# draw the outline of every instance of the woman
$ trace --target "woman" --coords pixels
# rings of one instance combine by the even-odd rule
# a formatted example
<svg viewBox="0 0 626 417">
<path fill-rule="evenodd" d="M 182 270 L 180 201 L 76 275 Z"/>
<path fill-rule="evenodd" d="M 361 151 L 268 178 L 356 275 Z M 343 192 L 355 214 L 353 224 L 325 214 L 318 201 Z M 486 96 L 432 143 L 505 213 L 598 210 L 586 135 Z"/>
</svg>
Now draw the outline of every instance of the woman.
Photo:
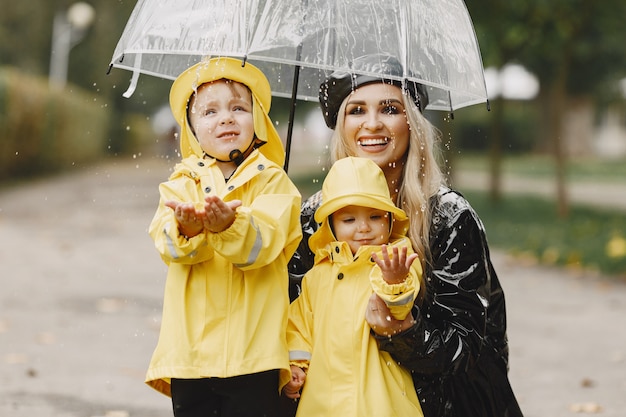
<svg viewBox="0 0 626 417">
<path fill-rule="evenodd" d="M 445 186 L 444 178 L 436 161 L 434 145 L 438 133 L 420 112 L 427 104 L 427 96 L 422 86 L 414 83 L 344 73 L 331 75 L 320 89 L 320 100 L 326 124 L 335 131 L 331 141 L 331 157 L 335 160 L 348 156 L 366 157 L 377 163 L 385 173 L 391 195 L 397 205 L 410 216 L 409 237 L 423 264 L 427 290 L 423 304 L 414 306 L 412 313 L 403 321 L 393 320 L 383 301 L 373 295 L 366 311 L 366 319 L 379 342 L 380 349 L 389 352 L 395 360 L 412 372 L 414 383 L 425 417 L 457 416 L 470 417 L 509 417 L 522 415 L 508 380 L 508 349 L 504 295 L 491 262 L 483 224 L 468 202 L 458 193 Z M 290 264 L 293 297 L 298 278 L 311 267 L 313 259 L 308 248 L 308 237 L 318 228 L 312 216 L 320 201 L 319 192 L 303 204 L 302 219 L 304 238 Z M 354 69 L 402 76 L 402 67 L 394 57 L 367 56 L 354 61 Z"/>
</svg>

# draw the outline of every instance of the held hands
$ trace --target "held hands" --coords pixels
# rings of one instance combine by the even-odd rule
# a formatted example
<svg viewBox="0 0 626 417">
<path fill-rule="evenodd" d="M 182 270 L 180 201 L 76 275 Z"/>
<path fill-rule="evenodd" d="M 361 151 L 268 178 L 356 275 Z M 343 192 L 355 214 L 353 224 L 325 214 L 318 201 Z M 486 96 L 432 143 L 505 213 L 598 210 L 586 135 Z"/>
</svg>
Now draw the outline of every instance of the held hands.
<svg viewBox="0 0 626 417">
<path fill-rule="evenodd" d="M 197 209 L 194 203 L 184 203 L 171 200 L 164 203 L 165 205 L 173 210 L 179 225 L 179 229 L 180 233 L 190 238 L 199 234 L 205 229 L 210 232 L 217 233 L 225 230 L 234 222 L 236 214 L 236 208 L 242 205 L 241 200 L 236 200 L 225 202 L 218 197 L 213 195 L 205 197 L 204 207 Z"/>
<path fill-rule="evenodd" d="M 389 256 L 388 247 L 387 245 L 382 245 L 382 260 L 374 253 L 372 253 L 372 258 L 380 268 L 382 272 L 383 278 L 388 284 L 397 284 L 403 282 L 409 273 L 412 263 L 418 258 L 417 254 L 413 253 L 407 257 L 407 247 L 402 247 L 400 251 L 396 246 L 391 247 L 392 253 L 392 257 Z"/>
<path fill-rule="evenodd" d="M 286 397 L 291 399 L 295 399 L 300 398 L 300 391 L 304 383 L 306 378 L 306 374 L 303 369 L 295 365 L 291 365 L 291 370 L 292 376 L 290 380 L 283 388 L 283 392 Z"/>
<path fill-rule="evenodd" d="M 393 318 L 386 304 L 378 295 L 374 293 L 370 297 L 365 314 L 365 319 L 369 326 L 377 335 L 391 337 L 400 333 L 412 327 L 415 322 L 411 313 L 408 314 L 404 320 L 397 320 Z"/>
</svg>

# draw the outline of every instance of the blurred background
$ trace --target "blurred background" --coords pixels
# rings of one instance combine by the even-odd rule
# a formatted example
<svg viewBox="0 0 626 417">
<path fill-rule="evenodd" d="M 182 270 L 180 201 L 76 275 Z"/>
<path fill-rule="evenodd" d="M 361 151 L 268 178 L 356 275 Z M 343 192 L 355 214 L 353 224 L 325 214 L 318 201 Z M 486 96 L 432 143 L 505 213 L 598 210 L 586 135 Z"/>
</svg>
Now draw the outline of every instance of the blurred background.
<svg viewBox="0 0 626 417">
<path fill-rule="evenodd" d="M 626 277 L 626 81 L 626 3 L 622 0 L 511 0 L 467 1 L 482 52 L 491 107 L 479 105 L 449 113 L 431 112 L 427 115 L 442 131 L 442 161 L 452 185 L 462 190 L 477 208 L 488 229 L 491 244 L 531 261 L 591 270 L 617 277 Z M 178 158 L 175 126 L 167 102 L 171 81 L 141 75 L 135 94 L 128 99 L 121 96 L 130 84 L 131 73 L 117 69 L 109 70 L 111 55 L 136 2 L 123 0 L 31 0 L 23 2 L 0 0 L 0 187 L 9 188 L 40 177 L 75 171 L 112 158 L 157 158 L 173 164 Z M 326 152 L 330 131 L 324 126 L 317 103 L 298 103 L 290 172 L 305 197 L 318 189 L 328 164 Z M 271 115 L 284 139 L 289 111 L 285 100 L 275 98 Z"/>
</svg>

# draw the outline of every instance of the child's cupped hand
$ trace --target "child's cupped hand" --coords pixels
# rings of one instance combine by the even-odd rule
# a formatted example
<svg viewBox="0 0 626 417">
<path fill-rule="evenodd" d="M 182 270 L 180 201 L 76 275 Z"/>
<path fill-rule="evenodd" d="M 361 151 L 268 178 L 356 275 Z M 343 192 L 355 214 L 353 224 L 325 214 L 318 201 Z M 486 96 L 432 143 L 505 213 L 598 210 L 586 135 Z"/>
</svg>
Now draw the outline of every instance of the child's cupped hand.
<svg viewBox="0 0 626 417">
<path fill-rule="evenodd" d="M 234 222 L 236 215 L 236 208 L 241 206 L 242 202 L 239 200 L 234 200 L 227 202 L 225 202 L 217 196 L 207 196 L 205 198 L 203 224 L 206 229 L 211 232 L 216 233 L 224 231 Z"/>
<path fill-rule="evenodd" d="M 204 215 L 204 209 L 198 209 L 194 203 L 182 202 L 172 200 L 165 202 L 165 205 L 173 210 L 178 224 L 180 233 L 189 238 L 196 236 L 203 230 L 203 222 L 202 218 Z"/>
<path fill-rule="evenodd" d="M 189 238 L 193 237 L 201 233 L 205 229 L 210 232 L 217 233 L 222 231 L 229 227 L 234 221 L 236 214 L 236 208 L 241 206 L 241 200 L 236 200 L 225 202 L 216 196 L 206 196 L 204 205 L 200 206 L 194 203 L 184 202 L 179 202 L 172 200 L 165 202 L 165 205 L 173 210 L 179 226 L 180 233 Z"/>
</svg>

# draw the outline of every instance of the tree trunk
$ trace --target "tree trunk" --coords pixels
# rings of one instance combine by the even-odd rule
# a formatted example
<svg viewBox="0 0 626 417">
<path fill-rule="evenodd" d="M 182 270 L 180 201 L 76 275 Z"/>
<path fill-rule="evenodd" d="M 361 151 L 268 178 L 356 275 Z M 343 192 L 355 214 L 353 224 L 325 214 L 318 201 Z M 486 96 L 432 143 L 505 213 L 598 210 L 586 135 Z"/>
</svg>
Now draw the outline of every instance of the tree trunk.
<svg viewBox="0 0 626 417">
<path fill-rule="evenodd" d="M 564 107 L 566 102 L 566 82 L 568 73 L 567 64 L 562 64 L 559 69 L 558 74 L 553 84 L 551 85 L 549 94 L 552 113 L 550 128 L 552 143 L 552 149 L 555 165 L 556 193 L 557 213 L 559 217 L 564 218 L 568 216 L 569 212 L 569 205 L 566 186 L 567 154 L 565 150 L 563 134 Z"/>
</svg>

